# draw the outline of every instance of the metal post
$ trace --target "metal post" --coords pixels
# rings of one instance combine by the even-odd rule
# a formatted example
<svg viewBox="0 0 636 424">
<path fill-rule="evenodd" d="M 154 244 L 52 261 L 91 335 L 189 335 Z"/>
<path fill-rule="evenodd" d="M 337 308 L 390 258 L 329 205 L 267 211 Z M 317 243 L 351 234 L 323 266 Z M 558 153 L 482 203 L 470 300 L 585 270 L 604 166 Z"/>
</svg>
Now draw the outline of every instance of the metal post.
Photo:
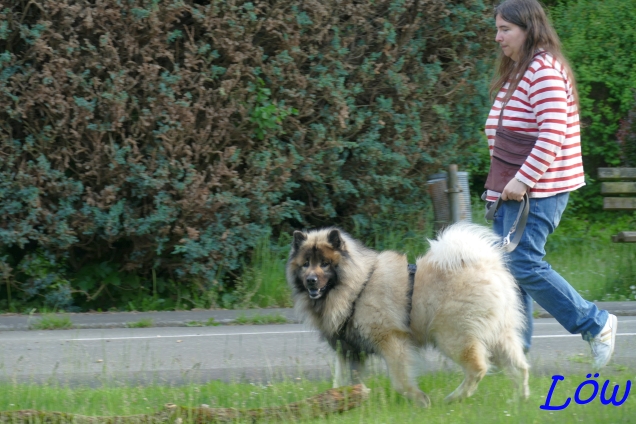
<svg viewBox="0 0 636 424">
<path fill-rule="evenodd" d="M 448 178 L 448 187 L 447 191 L 449 200 L 449 204 L 451 220 L 451 223 L 455 223 L 460 221 L 460 192 L 462 192 L 458 182 L 458 166 L 454 164 L 449 165 Z"/>
</svg>

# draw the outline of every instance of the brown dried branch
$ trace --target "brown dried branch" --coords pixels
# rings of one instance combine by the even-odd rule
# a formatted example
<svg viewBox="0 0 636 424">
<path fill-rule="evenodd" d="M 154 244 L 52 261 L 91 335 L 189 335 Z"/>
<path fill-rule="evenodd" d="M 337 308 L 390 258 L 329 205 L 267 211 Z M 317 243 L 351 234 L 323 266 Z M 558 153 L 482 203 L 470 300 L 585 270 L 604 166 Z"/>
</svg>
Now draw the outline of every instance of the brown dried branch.
<svg viewBox="0 0 636 424">
<path fill-rule="evenodd" d="M 167 404 L 163 410 L 154 414 L 145 414 L 126 416 L 98 417 L 58 412 L 32 410 L 0 411 L 0 423 L 23 424 L 34 422 L 56 424 L 70 423 L 79 424 L 106 424 L 177 423 L 193 423 L 197 424 L 235 422 L 239 420 L 247 420 L 254 422 L 261 420 L 280 420 L 284 422 L 291 420 L 305 419 L 343 412 L 359 407 L 368 397 L 369 389 L 360 384 L 359 385 L 328 390 L 322 393 L 300 401 L 276 407 L 269 407 L 243 410 L 234 408 L 182 407 L 171 404 Z"/>
</svg>

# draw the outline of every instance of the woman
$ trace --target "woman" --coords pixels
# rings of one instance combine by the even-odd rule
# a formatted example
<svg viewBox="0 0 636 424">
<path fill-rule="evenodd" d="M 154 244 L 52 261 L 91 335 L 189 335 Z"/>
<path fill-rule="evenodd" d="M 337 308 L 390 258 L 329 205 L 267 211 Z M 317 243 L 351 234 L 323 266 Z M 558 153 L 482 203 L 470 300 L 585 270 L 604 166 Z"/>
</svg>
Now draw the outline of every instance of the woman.
<svg viewBox="0 0 636 424">
<path fill-rule="evenodd" d="M 584 299 L 544 260 L 546 239 L 555 229 L 567 204 L 569 193 L 585 184 L 581 157 L 578 100 L 572 71 L 560 51 L 560 41 L 537 0 L 505 0 L 495 10 L 497 34 L 495 40 L 501 47 L 499 66 L 491 87 L 491 94 L 495 99 L 486 124 L 486 130 L 491 156 L 491 168 L 486 186 L 486 200 L 493 203 L 500 196 L 503 201 L 494 218 L 493 229 L 502 236 L 508 233 L 517 216 L 524 194 L 529 194 L 530 209 L 524 233 L 515 250 L 509 253 L 509 266 L 519 285 L 528 322 L 524 338 L 526 350 L 530 348 L 532 332 L 532 298 L 570 332 L 580 335 L 590 343 L 595 367 L 599 368 L 607 364 L 613 352 L 617 325 L 617 318 Z M 528 146 L 517 167 L 501 161 L 498 153 L 505 144 L 504 134 L 509 135 L 514 148 Z M 501 166 L 512 166 L 509 170 L 500 170 Z M 496 137 L 498 149 L 494 149 Z"/>
</svg>

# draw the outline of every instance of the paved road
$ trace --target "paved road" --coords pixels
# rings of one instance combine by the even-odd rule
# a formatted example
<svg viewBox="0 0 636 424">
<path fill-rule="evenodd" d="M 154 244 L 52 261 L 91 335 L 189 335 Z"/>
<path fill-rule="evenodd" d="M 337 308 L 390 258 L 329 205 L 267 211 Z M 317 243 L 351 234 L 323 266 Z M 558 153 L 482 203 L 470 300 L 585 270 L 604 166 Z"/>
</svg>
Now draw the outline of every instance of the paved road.
<svg viewBox="0 0 636 424">
<path fill-rule="evenodd" d="M 47 331 L 5 331 L 0 333 L 0 378 L 36 382 L 57 381 L 74 385 L 97 386 L 107 382 L 147 383 L 151 382 L 177 384 L 189 382 L 203 382 L 213 379 L 262 383 L 288 378 L 330 378 L 333 355 L 328 346 L 319 340 L 317 334 L 300 324 L 257 326 L 181 327 L 90 329 Z M 530 355 L 533 375 L 579 372 L 584 375 L 590 370 L 588 345 L 577 336 L 570 335 L 552 319 L 536 319 L 534 345 Z M 607 368 L 605 372 L 619 372 L 627 368 L 636 369 L 636 317 L 619 317 L 619 331 L 613 363 Z M 433 350 L 424 353 L 421 363 L 421 373 L 445 369 L 458 369 Z M 371 372 L 384 372 L 384 365 L 379 361 L 374 361 Z"/>
</svg>

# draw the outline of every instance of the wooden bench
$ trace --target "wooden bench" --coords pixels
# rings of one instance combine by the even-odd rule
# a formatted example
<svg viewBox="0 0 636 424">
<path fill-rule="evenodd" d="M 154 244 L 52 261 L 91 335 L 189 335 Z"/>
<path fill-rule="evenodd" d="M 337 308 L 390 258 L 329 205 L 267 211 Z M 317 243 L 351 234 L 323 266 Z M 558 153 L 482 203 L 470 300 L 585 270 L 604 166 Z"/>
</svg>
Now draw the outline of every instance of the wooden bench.
<svg viewBox="0 0 636 424">
<path fill-rule="evenodd" d="M 599 180 L 604 181 L 601 186 L 601 195 L 610 197 L 604 197 L 604 204 L 603 208 L 606 210 L 636 210 L 636 168 L 598 168 L 598 174 Z M 636 231 L 623 231 L 618 234 L 612 236 L 612 242 L 636 242 Z"/>
</svg>

